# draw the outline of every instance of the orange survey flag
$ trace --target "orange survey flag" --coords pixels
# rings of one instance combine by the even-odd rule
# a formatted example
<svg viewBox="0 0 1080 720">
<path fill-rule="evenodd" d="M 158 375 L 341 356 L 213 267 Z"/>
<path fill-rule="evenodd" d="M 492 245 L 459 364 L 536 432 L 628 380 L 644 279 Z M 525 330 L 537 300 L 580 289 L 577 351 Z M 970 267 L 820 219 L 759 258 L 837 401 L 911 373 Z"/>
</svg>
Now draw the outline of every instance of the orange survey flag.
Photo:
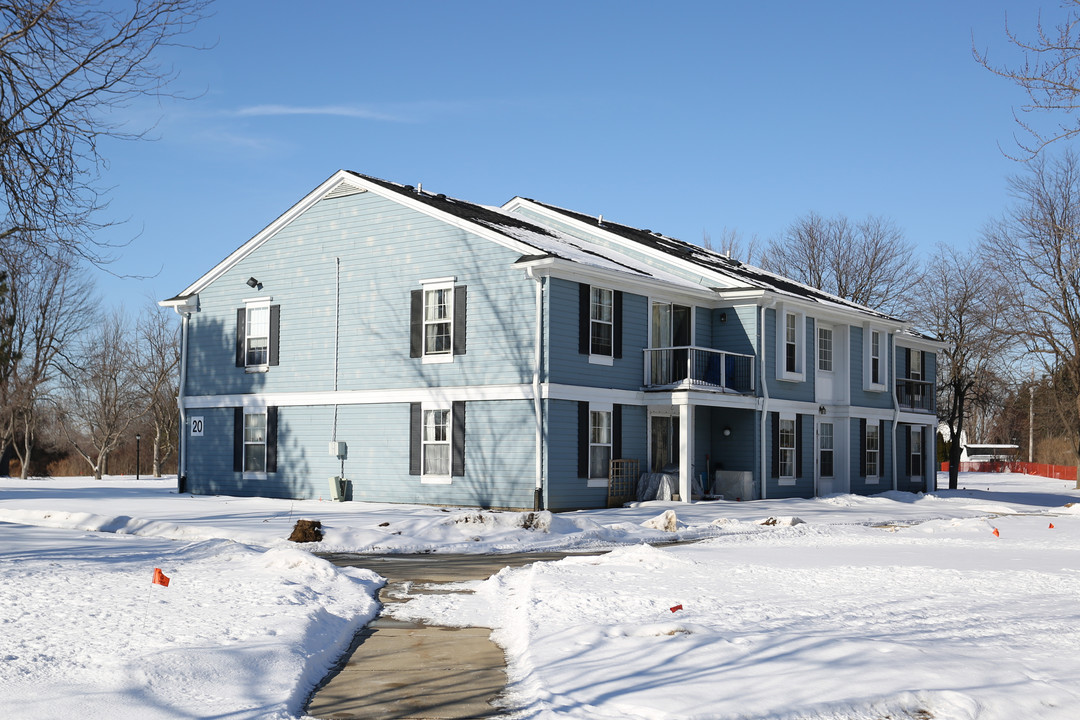
<svg viewBox="0 0 1080 720">
<path fill-rule="evenodd" d="M 152 581 L 153 584 L 158 584 L 168 588 L 170 580 L 166 575 L 165 576 L 159 568 L 155 568 Z"/>
</svg>

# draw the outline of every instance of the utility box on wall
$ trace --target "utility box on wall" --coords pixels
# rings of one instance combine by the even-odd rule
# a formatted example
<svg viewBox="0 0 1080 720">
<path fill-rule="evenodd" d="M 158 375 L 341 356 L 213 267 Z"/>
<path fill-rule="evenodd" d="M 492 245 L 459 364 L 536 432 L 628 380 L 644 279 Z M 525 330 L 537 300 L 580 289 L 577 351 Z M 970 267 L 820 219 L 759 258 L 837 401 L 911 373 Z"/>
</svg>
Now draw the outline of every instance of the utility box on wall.
<svg viewBox="0 0 1080 720">
<path fill-rule="evenodd" d="M 329 454 L 334 457 L 344 460 L 347 456 L 347 444 L 343 441 L 331 441 L 329 444 Z"/>
</svg>

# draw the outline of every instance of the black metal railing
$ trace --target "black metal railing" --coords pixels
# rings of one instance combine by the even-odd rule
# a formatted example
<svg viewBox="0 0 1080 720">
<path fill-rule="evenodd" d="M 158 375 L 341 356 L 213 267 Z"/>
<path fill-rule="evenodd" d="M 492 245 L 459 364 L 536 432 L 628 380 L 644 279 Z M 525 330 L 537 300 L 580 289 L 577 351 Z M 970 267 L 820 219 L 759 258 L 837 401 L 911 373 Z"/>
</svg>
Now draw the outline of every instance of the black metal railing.
<svg viewBox="0 0 1080 720">
<path fill-rule="evenodd" d="M 936 412 L 936 391 L 934 382 L 908 379 L 897 379 L 896 384 L 896 393 L 897 401 L 900 407 L 906 409 L 930 413 Z"/>
<path fill-rule="evenodd" d="M 691 346 L 645 349 L 645 388 L 651 388 L 672 386 L 742 393 L 753 393 L 755 388 L 754 381 L 754 356 Z"/>
</svg>

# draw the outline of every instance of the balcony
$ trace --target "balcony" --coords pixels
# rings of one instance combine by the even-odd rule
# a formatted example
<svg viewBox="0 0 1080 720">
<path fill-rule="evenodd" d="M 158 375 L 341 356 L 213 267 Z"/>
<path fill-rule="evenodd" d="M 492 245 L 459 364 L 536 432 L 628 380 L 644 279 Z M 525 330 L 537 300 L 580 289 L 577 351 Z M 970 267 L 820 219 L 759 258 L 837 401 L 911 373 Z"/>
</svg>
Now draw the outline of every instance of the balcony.
<svg viewBox="0 0 1080 720">
<path fill-rule="evenodd" d="M 919 412 L 936 413 L 936 391 L 934 383 L 920 380 L 898 379 L 896 383 L 896 396 L 898 404 L 901 409 L 912 410 Z"/>
<path fill-rule="evenodd" d="M 732 392 L 742 394 L 753 394 L 755 389 L 754 374 L 754 356 L 690 346 L 664 348 L 645 348 L 644 385 L 646 389 L 694 389 L 718 392 Z"/>
</svg>

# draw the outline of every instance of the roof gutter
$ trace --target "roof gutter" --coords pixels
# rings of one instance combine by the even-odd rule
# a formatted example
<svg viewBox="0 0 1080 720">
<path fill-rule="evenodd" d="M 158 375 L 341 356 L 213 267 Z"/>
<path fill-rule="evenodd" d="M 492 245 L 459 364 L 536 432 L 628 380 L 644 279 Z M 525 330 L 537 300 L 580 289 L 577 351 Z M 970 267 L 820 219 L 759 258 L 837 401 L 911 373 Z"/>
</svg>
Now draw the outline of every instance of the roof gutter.
<svg viewBox="0 0 1080 720">
<path fill-rule="evenodd" d="M 158 302 L 159 306 L 170 307 L 181 316 L 181 351 L 179 384 L 177 402 L 180 417 L 179 434 L 179 454 L 177 484 L 177 493 L 187 493 L 186 463 L 188 455 L 187 444 L 188 440 L 187 415 L 184 398 L 186 389 L 189 327 L 190 318 L 192 313 L 198 310 L 198 295 L 185 296 Z"/>
</svg>

